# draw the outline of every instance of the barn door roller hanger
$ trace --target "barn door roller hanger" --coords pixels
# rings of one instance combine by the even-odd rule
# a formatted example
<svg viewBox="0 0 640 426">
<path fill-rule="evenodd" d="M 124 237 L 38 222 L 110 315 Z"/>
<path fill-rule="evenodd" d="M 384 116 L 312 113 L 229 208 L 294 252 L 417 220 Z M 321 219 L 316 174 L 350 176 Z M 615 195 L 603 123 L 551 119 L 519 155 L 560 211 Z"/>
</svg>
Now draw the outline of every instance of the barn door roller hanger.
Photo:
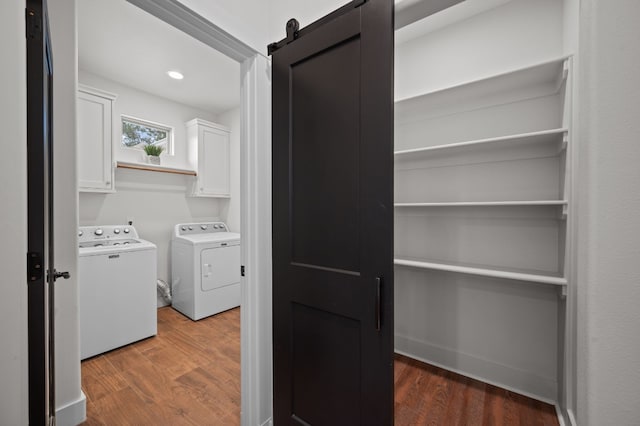
<svg viewBox="0 0 640 426">
<path fill-rule="evenodd" d="M 299 23 L 296 19 L 291 18 L 286 24 L 286 37 L 280 41 L 272 43 L 267 46 L 268 54 L 270 56 L 276 51 L 305 34 L 303 33 L 311 30 L 317 26 L 324 23 L 325 19 L 323 18 L 311 24 L 303 29 L 301 34 Z M 355 0 L 341 8 L 339 11 L 349 9 L 353 9 L 359 7 L 367 1 L 365 0 Z"/>
</svg>

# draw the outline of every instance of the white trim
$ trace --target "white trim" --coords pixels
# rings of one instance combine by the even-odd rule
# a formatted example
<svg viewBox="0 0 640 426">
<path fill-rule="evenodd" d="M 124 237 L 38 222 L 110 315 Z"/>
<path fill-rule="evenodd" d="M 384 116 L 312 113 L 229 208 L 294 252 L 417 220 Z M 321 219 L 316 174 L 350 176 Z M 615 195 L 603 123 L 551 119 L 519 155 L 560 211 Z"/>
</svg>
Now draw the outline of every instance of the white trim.
<svg viewBox="0 0 640 426">
<path fill-rule="evenodd" d="M 117 95 L 103 90 L 82 84 L 78 83 L 78 91 L 80 91 L 92 95 L 105 98 L 114 101 L 117 99 Z"/>
<path fill-rule="evenodd" d="M 187 121 L 185 124 L 186 127 L 191 127 L 197 125 L 204 125 L 216 129 L 230 133 L 230 128 L 226 126 L 199 118 L 194 118 L 194 119 Z"/>
<path fill-rule="evenodd" d="M 562 411 L 559 405 L 557 404 L 554 405 L 556 416 L 558 420 L 559 426 L 567 426 L 563 416 L 562 413 Z"/>
<path fill-rule="evenodd" d="M 242 64 L 241 131 L 241 229 L 244 244 L 241 248 L 242 263 L 245 267 L 246 275 L 242 280 L 241 312 L 242 422 L 243 426 L 252 426 L 268 423 L 272 414 L 272 390 L 271 291 L 271 124 L 270 64 L 268 60 L 260 55 L 256 55 Z"/>
<path fill-rule="evenodd" d="M 75 426 L 83 423 L 86 419 L 86 395 L 81 390 L 81 396 L 76 400 L 66 405 L 56 409 L 56 426 Z"/>
<path fill-rule="evenodd" d="M 272 418 L 267 419 L 264 423 L 263 423 L 259 426 L 273 426 L 273 422 Z"/>
</svg>

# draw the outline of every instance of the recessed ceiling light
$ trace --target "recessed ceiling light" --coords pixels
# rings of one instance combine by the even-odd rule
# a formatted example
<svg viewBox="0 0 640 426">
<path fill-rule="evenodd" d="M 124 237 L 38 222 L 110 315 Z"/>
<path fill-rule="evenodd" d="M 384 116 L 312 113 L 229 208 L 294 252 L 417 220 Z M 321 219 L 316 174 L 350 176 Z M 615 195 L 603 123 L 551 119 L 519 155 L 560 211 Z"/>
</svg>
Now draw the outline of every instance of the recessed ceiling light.
<svg viewBox="0 0 640 426">
<path fill-rule="evenodd" d="M 185 77 L 180 72 L 176 71 L 168 71 L 167 73 L 169 76 L 170 77 L 177 80 L 181 80 Z"/>
</svg>

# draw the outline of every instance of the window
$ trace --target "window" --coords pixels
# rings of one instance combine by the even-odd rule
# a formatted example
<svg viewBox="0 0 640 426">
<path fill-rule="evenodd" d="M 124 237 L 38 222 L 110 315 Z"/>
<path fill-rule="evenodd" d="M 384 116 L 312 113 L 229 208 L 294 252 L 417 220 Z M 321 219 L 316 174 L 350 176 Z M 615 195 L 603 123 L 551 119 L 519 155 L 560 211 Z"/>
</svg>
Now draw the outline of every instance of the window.
<svg viewBox="0 0 640 426">
<path fill-rule="evenodd" d="M 173 130 L 171 127 L 127 116 L 122 116 L 122 146 L 127 148 L 142 149 L 146 145 L 153 145 L 162 146 L 167 154 L 173 155 Z"/>
</svg>

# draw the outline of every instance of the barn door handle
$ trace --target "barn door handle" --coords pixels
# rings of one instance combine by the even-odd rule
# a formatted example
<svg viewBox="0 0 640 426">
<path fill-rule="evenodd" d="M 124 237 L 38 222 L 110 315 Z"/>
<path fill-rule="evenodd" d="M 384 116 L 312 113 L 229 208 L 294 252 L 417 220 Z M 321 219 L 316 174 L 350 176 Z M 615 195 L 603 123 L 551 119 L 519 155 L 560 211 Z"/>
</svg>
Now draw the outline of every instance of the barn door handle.
<svg viewBox="0 0 640 426">
<path fill-rule="evenodd" d="M 382 280 L 380 276 L 375 278 L 376 285 L 375 292 L 376 292 L 375 301 L 375 315 L 376 331 L 380 332 L 381 328 L 381 290 Z"/>
</svg>

